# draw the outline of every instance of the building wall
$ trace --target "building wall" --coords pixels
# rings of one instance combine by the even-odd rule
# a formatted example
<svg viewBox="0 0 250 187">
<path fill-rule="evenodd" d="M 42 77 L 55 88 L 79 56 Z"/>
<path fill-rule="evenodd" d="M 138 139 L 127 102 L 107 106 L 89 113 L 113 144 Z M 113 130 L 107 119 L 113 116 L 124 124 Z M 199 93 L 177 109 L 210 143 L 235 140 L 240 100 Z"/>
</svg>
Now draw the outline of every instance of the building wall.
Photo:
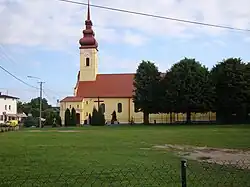
<svg viewBox="0 0 250 187">
<path fill-rule="evenodd" d="M 129 120 L 129 99 L 127 98 L 99 98 L 100 101 L 104 101 L 105 102 L 100 103 L 100 105 L 103 103 L 105 104 L 105 117 L 106 121 L 110 121 L 112 119 L 112 115 L 113 111 L 116 111 L 117 117 L 118 120 L 122 123 L 127 123 Z M 98 103 L 94 101 L 97 101 L 97 98 L 88 98 L 86 99 L 85 100 L 85 105 L 84 109 L 85 115 L 87 118 L 87 114 L 92 113 L 94 106 L 97 108 L 98 108 Z M 122 107 L 122 111 L 120 112 L 118 112 L 118 103 L 121 103 Z"/>
<path fill-rule="evenodd" d="M 84 102 L 61 102 L 60 105 L 60 115 L 62 122 L 63 125 L 65 121 L 65 112 L 67 108 L 70 109 L 71 112 L 72 108 L 76 108 L 75 109 L 78 114 L 79 112 L 80 114 L 81 119 L 80 120 L 82 124 L 84 120 L 82 115 L 83 111 L 83 109 L 84 105 L 83 107 Z"/>
<path fill-rule="evenodd" d="M 116 112 L 118 121 L 121 123 L 127 123 L 132 119 L 133 119 L 135 123 L 142 123 L 143 121 L 143 113 L 141 112 L 135 112 L 135 109 L 134 104 L 132 98 L 99 98 L 99 101 L 104 101 L 99 104 L 105 103 L 105 117 L 106 121 L 110 121 L 112 117 L 111 115 L 115 109 Z M 83 124 L 84 120 L 88 119 L 88 115 L 93 113 L 92 112 L 94 107 L 98 108 L 97 98 L 87 98 L 82 102 L 74 102 L 62 103 L 61 106 L 61 114 L 63 125 L 64 123 L 64 113 L 67 108 L 71 108 L 70 109 L 74 107 L 81 116 L 81 124 Z M 150 123 L 154 123 L 154 121 L 157 123 L 170 123 L 170 114 L 150 114 L 149 117 Z M 216 115 L 215 113 L 211 113 L 201 114 L 197 113 L 199 114 L 192 114 L 191 120 L 201 121 L 216 120 Z M 178 113 L 180 114 L 172 114 L 172 122 L 182 122 L 186 120 L 186 114 Z M 118 103 L 122 103 L 122 110 L 119 114 L 118 109 Z"/>
<path fill-rule="evenodd" d="M 96 49 L 80 49 L 80 81 L 92 81 L 96 80 L 98 62 L 98 58 L 97 51 Z M 89 58 L 90 60 L 89 66 L 86 66 L 86 58 Z"/>
<path fill-rule="evenodd" d="M 16 99 L 8 98 L 0 98 L 0 123 L 3 123 L 4 121 L 3 111 L 4 112 L 6 112 L 6 114 L 17 114 L 17 101 Z"/>
</svg>

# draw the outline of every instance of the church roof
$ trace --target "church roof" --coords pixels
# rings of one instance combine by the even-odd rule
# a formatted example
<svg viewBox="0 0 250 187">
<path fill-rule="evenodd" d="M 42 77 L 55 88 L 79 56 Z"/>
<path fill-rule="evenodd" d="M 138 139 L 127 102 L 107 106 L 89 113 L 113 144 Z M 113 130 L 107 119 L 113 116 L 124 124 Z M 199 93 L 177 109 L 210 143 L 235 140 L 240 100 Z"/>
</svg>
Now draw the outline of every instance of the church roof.
<svg viewBox="0 0 250 187">
<path fill-rule="evenodd" d="M 60 101 L 63 102 L 81 102 L 83 99 L 83 97 L 69 96 Z"/>
<path fill-rule="evenodd" d="M 133 86 L 134 74 L 130 73 L 132 74 L 98 74 L 96 78 L 96 81 L 82 81 L 78 82 L 78 86 L 76 95 L 77 97 L 92 98 L 102 97 L 103 98 L 125 98 L 123 97 L 131 98 L 133 94 L 133 90 L 134 88 Z"/>
</svg>

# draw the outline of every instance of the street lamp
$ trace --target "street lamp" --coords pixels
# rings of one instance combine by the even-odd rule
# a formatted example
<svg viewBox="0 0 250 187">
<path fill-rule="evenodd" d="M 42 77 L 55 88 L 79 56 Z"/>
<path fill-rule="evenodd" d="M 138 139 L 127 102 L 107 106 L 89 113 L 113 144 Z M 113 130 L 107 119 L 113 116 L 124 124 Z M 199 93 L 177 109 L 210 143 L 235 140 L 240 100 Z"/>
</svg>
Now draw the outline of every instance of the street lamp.
<svg viewBox="0 0 250 187">
<path fill-rule="evenodd" d="M 39 114 L 40 112 L 39 119 L 39 127 L 42 128 L 42 124 L 41 120 L 42 116 L 42 87 L 43 83 L 46 83 L 41 81 L 40 81 L 38 82 L 40 85 L 40 110 Z M 41 80 L 40 78 L 33 76 L 26 76 L 29 78 Z"/>
</svg>

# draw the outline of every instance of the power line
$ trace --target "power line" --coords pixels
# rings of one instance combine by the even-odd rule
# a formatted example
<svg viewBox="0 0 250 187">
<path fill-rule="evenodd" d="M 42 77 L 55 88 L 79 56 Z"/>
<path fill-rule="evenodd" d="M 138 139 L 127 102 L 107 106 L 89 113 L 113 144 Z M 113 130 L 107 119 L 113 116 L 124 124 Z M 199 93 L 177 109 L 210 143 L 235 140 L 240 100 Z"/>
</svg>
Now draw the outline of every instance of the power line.
<svg viewBox="0 0 250 187">
<path fill-rule="evenodd" d="M 6 49 L 1 43 L 0 46 L 1 52 L 0 50 L 1 53 L 0 54 L 2 54 L 2 57 L 6 59 L 15 64 L 16 64 L 16 62 L 13 58 L 13 57 L 8 55 L 6 51 L 5 53 L 5 49 Z"/>
<path fill-rule="evenodd" d="M 201 22 L 195 21 L 193 21 L 181 19 L 169 17 L 156 15 L 152 14 L 145 13 L 133 11 L 122 9 L 115 8 L 104 6 L 97 5 L 91 4 L 89 5 L 96 8 L 97 8 L 120 12 L 132 14 L 144 16 L 167 20 L 180 22 L 184 23 L 200 25 L 205 26 L 219 28 L 233 30 L 239 31 L 243 31 L 250 32 L 250 29 L 245 29 L 233 27 L 222 25 L 213 24 Z M 87 5 L 89 4 L 87 3 L 80 2 L 68 0 L 58 0 L 58 1 L 75 4 L 82 5 L 88 6 Z"/>
<path fill-rule="evenodd" d="M 0 68 L 7 73 L 13 77 L 17 80 L 30 87 L 37 89 L 40 89 L 24 81 L 13 74 L 6 69 L 0 65 Z"/>
<path fill-rule="evenodd" d="M 4 52 L 4 47 L 1 43 L 0 45 L 0 49 L 3 49 L 1 50 L 0 50 L 0 54 L 4 55 L 1 57 L 5 57 L 3 58 L 8 61 L 16 64 L 16 61 L 12 57 L 10 54 L 9 56 L 7 52 Z M 1 70 L 2 69 L 16 79 L 21 82 L 30 87 L 34 88 L 38 90 L 39 88 L 29 84 L 16 76 L 8 71 L 8 70 L 1 66 Z M 61 94 L 57 94 L 60 92 L 57 92 L 47 89 L 49 91 L 55 93 L 52 95 L 56 95 L 58 96 Z M 67 93 L 65 92 L 63 93 L 65 94 Z M 7 88 L 6 90 L 8 90 Z M 19 88 L 18 90 L 20 90 Z M 68 92 L 67 94 L 69 94 Z M 61 92 L 62 93 L 64 92 Z"/>
</svg>

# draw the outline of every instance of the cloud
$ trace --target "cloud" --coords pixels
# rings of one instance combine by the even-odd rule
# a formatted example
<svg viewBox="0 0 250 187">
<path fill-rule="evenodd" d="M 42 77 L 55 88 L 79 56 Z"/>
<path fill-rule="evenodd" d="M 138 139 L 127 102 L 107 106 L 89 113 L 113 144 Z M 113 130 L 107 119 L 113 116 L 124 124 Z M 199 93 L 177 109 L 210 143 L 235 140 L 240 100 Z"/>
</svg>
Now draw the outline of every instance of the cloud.
<svg viewBox="0 0 250 187">
<path fill-rule="evenodd" d="M 138 34 L 133 34 L 132 31 L 129 31 L 125 32 L 123 40 L 128 44 L 131 44 L 136 46 L 140 46 L 147 42 L 148 40 L 148 38 L 142 35 Z"/>
<path fill-rule="evenodd" d="M 84 21 L 86 17 L 86 7 L 57 1 L 57 0 L 50 1 L 38 0 L 34 1 L 30 0 L 0 0 L 0 25 L 4 25 L 0 31 L 0 43 L 5 44 L 32 46 L 39 46 L 51 49 L 66 49 L 70 46 L 74 45 L 78 45 L 78 41 L 82 34 L 82 30 L 84 26 Z M 171 37 L 192 39 L 200 35 L 204 35 L 218 36 L 226 33 L 226 30 L 187 24 L 171 21 L 123 13 L 94 8 L 91 8 L 92 18 L 95 28 L 97 39 L 104 43 L 123 43 L 129 45 L 140 46 L 145 44 L 155 37 L 167 38 Z M 246 29 L 250 29 L 250 0 L 210 0 L 209 3 L 205 0 L 184 0 L 180 1 L 174 0 L 158 0 L 153 2 L 150 0 L 129 0 L 125 1 L 121 0 L 92 0 L 91 3 L 99 5 L 107 6 L 152 14 L 160 15 L 175 18 L 205 22 L 215 24 L 219 24 Z"/>
<path fill-rule="evenodd" d="M 100 54 L 100 57 L 101 61 L 100 61 L 98 69 L 100 69 L 103 71 L 97 73 L 115 73 L 113 72 L 120 73 L 125 72 L 130 73 L 134 73 L 137 67 L 141 60 L 137 59 L 139 60 L 132 59 L 134 60 L 127 58 L 120 58 L 116 56 L 109 56 L 103 51 L 104 52 Z"/>
</svg>

